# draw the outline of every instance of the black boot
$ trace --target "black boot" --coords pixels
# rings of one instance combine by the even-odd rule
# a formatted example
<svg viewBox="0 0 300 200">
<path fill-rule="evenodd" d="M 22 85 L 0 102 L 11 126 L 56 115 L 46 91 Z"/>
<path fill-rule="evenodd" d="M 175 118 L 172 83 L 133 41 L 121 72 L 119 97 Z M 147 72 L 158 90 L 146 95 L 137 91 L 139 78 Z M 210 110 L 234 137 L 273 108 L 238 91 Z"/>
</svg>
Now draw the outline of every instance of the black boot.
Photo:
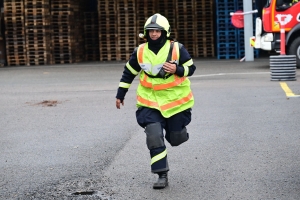
<svg viewBox="0 0 300 200">
<path fill-rule="evenodd" d="M 167 172 L 160 172 L 158 173 L 159 177 L 157 181 L 157 182 L 154 183 L 153 188 L 154 189 L 162 189 L 166 187 L 167 185 L 168 187 L 168 179 Z"/>
</svg>

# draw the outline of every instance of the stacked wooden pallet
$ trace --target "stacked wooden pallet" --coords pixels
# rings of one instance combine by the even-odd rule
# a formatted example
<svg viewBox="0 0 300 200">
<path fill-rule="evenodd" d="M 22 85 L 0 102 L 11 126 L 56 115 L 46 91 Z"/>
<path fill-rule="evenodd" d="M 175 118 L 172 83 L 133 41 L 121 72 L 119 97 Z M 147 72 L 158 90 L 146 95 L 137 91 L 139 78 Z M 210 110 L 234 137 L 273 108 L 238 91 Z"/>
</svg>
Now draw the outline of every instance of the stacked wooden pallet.
<svg viewBox="0 0 300 200">
<path fill-rule="evenodd" d="M 50 29 L 49 30 L 50 22 L 50 7 L 49 0 L 24 0 L 25 8 L 25 24 L 27 59 L 27 65 L 44 65 L 50 63 Z"/>
<path fill-rule="evenodd" d="M 164 16 L 168 19 L 171 29 L 171 33 L 170 37 L 177 40 L 178 39 L 178 35 L 176 21 L 176 15 L 177 15 L 175 11 L 174 12 L 174 7 L 169 5 L 176 5 L 176 1 L 174 0 L 159 0 L 157 4 L 158 8 L 157 6 L 158 13 L 162 14 Z M 154 12 L 153 14 L 155 14 Z"/>
<path fill-rule="evenodd" d="M 81 26 L 83 22 L 80 10 L 80 5 L 81 5 L 79 0 L 51 0 L 51 25 L 52 33 L 51 37 L 52 45 L 52 63 L 55 64 L 70 63 L 74 63 L 82 61 L 83 55 L 84 44 L 82 28 Z"/>
<path fill-rule="evenodd" d="M 73 31 L 75 35 L 74 37 L 75 41 L 73 45 L 73 48 L 75 52 L 74 60 L 75 58 L 75 63 L 82 62 L 84 59 L 84 32 L 83 28 L 84 18 L 83 12 L 85 4 L 86 4 L 86 0 L 70 0 L 72 4 L 72 7 L 74 16 L 75 26 L 73 30 Z"/>
<path fill-rule="evenodd" d="M 183 0 L 120 0 L 116 1 L 102 0 L 94 0 L 89 2 L 82 0 L 4 0 L 4 6 L 5 28 L 7 61 L 8 65 L 40 65 L 45 64 L 76 63 L 83 60 L 92 61 L 128 60 L 135 47 L 145 40 L 139 39 L 138 34 L 144 32 L 144 24 L 149 17 L 156 13 L 160 13 L 168 19 L 171 27 L 171 37 L 176 39 L 186 47 L 192 57 L 215 57 L 213 15 L 213 1 Z M 84 11 L 89 3 L 94 6 L 97 10 Z"/>
<path fill-rule="evenodd" d="M 144 33 L 144 26 L 147 19 L 154 14 L 157 13 L 157 0 L 136 0 L 136 20 L 135 25 L 138 33 Z M 144 41 L 140 40 L 139 43 L 141 43 Z"/>
<path fill-rule="evenodd" d="M 163 0 L 159 1 L 155 0 L 132 0 L 108 1 L 98 0 L 99 28 L 99 36 L 100 60 L 127 60 L 132 52 L 133 48 L 145 41 L 138 39 L 138 34 L 144 32 L 144 24 L 148 18 L 156 13 L 160 13 L 168 19 L 171 27 L 171 38 L 173 38 L 184 44 L 185 48 L 188 50 L 192 57 L 214 57 L 214 39 L 213 14 L 213 5 L 211 1 L 183 0 Z"/>
<path fill-rule="evenodd" d="M 4 1 L 4 16 L 5 28 L 6 48 L 7 62 L 8 66 L 12 66 L 25 65 L 27 64 L 26 51 L 25 31 L 24 16 L 24 3 L 23 1 L 13 0 L 8 0 Z"/>
<path fill-rule="evenodd" d="M 84 30 L 85 56 L 85 60 L 88 61 L 99 61 L 100 57 L 99 48 L 99 37 L 98 32 L 99 28 L 98 21 L 98 13 L 96 12 L 85 12 L 84 15 Z"/>
<path fill-rule="evenodd" d="M 117 41 L 118 37 L 117 32 L 118 31 L 117 26 L 117 16 L 116 7 L 117 1 L 99 0 L 98 1 L 98 6 L 99 28 L 99 33 L 100 61 L 120 60 L 120 55 L 117 54 Z"/>
<path fill-rule="evenodd" d="M 195 16 L 195 21 L 194 30 L 195 36 L 194 40 L 195 40 L 194 56 L 197 57 L 214 57 L 215 55 L 214 40 L 214 27 L 213 2 L 211 1 L 199 1 L 195 0 L 195 6 L 194 6 L 196 11 Z"/>
<path fill-rule="evenodd" d="M 138 34 L 135 25 L 136 16 L 135 11 L 136 13 L 135 6 L 135 0 L 119 0 L 117 6 L 117 11 L 118 15 L 117 19 L 118 29 L 118 40 L 117 58 L 120 60 L 128 60 L 133 51 L 137 44 Z"/>
<path fill-rule="evenodd" d="M 178 41 L 179 41 L 184 44 L 185 47 L 189 52 L 192 57 L 194 57 L 195 41 L 195 12 L 194 1 L 197 1 L 195 0 L 184 0 L 182 1 L 177 1 L 176 12 L 177 13 L 176 18 L 176 26 L 178 37 Z"/>
</svg>

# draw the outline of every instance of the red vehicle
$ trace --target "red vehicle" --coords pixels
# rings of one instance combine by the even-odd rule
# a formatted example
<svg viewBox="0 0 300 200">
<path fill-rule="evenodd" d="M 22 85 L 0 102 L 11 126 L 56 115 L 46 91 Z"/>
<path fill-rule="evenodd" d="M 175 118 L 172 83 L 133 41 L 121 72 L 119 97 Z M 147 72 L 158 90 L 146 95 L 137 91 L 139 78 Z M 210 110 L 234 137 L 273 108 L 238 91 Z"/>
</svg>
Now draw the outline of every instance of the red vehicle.
<svg viewBox="0 0 300 200">
<path fill-rule="evenodd" d="M 300 68 L 300 1 L 294 0 L 290 0 L 288 3 L 283 0 L 268 0 L 266 5 L 263 9 L 262 14 L 262 20 L 259 18 L 256 19 L 256 27 L 255 36 L 250 39 L 252 40 L 251 44 L 254 48 L 258 48 L 269 51 L 275 51 L 280 54 L 280 27 L 283 26 L 285 30 L 285 47 L 287 55 L 296 55 L 297 68 Z M 262 26 L 264 31 L 262 31 Z"/>
</svg>

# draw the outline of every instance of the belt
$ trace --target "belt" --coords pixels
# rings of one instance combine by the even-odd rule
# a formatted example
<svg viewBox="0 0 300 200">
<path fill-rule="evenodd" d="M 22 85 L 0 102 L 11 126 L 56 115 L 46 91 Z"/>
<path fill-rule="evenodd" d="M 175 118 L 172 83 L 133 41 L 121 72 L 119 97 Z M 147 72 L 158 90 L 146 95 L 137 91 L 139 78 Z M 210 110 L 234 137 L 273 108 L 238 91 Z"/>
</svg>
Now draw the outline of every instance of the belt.
<svg viewBox="0 0 300 200">
<path fill-rule="evenodd" d="M 168 75 L 163 77 L 159 74 L 158 74 L 155 76 L 149 74 L 144 71 L 145 73 L 145 75 L 146 73 L 148 77 L 149 76 L 151 78 L 161 78 L 166 79 L 172 76 L 174 74 L 168 74 Z"/>
</svg>

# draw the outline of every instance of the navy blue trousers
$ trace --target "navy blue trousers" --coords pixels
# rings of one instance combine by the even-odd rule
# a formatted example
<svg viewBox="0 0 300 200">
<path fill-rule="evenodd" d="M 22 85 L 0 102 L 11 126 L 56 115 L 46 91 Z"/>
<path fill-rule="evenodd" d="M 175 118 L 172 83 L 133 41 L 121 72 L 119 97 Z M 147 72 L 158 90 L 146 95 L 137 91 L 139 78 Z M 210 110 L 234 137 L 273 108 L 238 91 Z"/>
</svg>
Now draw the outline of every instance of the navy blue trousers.
<svg viewBox="0 0 300 200">
<path fill-rule="evenodd" d="M 165 139 L 170 142 L 170 134 L 175 131 L 180 131 L 186 127 L 191 121 L 191 109 L 188 109 L 174 115 L 169 118 L 166 118 L 161 115 L 160 111 L 153 109 L 145 107 L 139 107 L 137 111 L 136 112 L 136 118 L 139 125 L 143 128 L 144 128 L 148 125 L 154 123 L 159 122 L 164 130 L 165 130 Z M 167 158 L 167 154 L 166 156 L 162 158 L 158 161 L 152 164 L 151 165 L 151 172 L 156 173 L 169 170 Z M 149 149 L 150 153 L 151 159 L 158 155 L 162 154 L 166 149 L 166 148 L 165 144 L 164 146 L 157 148 L 153 149 Z"/>
</svg>

